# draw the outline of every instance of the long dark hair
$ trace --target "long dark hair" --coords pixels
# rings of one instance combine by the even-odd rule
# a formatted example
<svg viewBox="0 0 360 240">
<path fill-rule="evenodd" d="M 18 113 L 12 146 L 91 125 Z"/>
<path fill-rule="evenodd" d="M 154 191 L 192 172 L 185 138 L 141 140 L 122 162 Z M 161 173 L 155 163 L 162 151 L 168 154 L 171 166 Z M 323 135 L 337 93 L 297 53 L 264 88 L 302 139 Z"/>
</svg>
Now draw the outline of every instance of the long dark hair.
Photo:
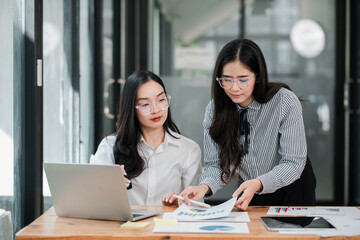
<svg viewBox="0 0 360 240">
<path fill-rule="evenodd" d="M 113 148 L 113 152 L 116 164 L 124 165 L 128 178 L 133 178 L 139 176 L 145 168 L 145 161 L 140 156 L 137 149 L 137 145 L 140 140 L 141 134 L 139 122 L 136 116 L 135 107 L 136 96 L 138 88 L 143 84 L 151 80 L 155 81 L 161 85 L 166 95 L 165 87 L 161 79 L 153 73 L 149 71 L 138 71 L 129 76 L 125 83 L 122 93 L 120 102 L 118 118 L 116 125 L 117 127 L 116 136 L 116 140 Z M 170 108 L 169 106 L 167 118 L 163 126 L 164 130 L 174 137 L 171 133 L 170 130 L 179 134 L 180 132 L 175 124 L 172 120 L 171 115 Z"/>
<path fill-rule="evenodd" d="M 212 122 L 209 131 L 211 137 L 218 145 L 220 149 L 219 157 L 220 161 L 220 166 L 222 170 L 221 174 L 221 178 L 224 183 L 228 183 L 229 179 L 233 176 L 237 168 L 240 167 L 243 154 L 242 146 L 240 143 L 238 130 L 240 122 L 236 105 L 226 94 L 216 81 L 216 77 L 221 77 L 224 65 L 237 59 L 251 70 L 256 75 L 256 80 L 253 92 L 253 96 L 256 101 L 260 103 L 266 103 L 283 87 L 290 90 L 289 86 L 283 83 L 269 83 L 266 63 L 262 52 L 256 43 L 247 39 L 236 39 L 226 44 L 220 52 L 217 58 L 212 79 L 212 97 L 214 105 L 214 109 Z"/>
</svg>

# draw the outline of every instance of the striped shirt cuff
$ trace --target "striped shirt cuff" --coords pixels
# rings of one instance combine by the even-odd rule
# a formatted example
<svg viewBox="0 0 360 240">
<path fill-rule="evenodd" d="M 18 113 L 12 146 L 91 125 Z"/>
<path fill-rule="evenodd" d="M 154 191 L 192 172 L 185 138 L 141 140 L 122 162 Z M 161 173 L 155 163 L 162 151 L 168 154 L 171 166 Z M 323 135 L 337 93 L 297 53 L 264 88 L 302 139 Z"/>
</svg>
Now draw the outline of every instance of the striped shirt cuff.
<svg viewBox="0 0 360 240">
<path fill-rule="evenodd" d="M 211 193 L 205 195 L 205 198 L 208 198 L 215 194 L 217 191 L 218 190 L 222 187 L 222 185 L 218 186 L 220 185 L 214 181 L 214 180 L 210 178 L 205 178 L 207 179 L 202 179 L 199 184 L 199 185 L 204 184 L 208 186 L 210 188 L 211 192 Z"/>
<path fill-rule="evenodd" d="M 277 190 L 276 185 L 277 187 L 276 175 L 271 172 L 268 173 L 260 176 L 257 178 L 262 182 L 263 188 L 261 192 L 258 193 L 260 194 L 266 194 L 275 192 Z"/>
</svg>

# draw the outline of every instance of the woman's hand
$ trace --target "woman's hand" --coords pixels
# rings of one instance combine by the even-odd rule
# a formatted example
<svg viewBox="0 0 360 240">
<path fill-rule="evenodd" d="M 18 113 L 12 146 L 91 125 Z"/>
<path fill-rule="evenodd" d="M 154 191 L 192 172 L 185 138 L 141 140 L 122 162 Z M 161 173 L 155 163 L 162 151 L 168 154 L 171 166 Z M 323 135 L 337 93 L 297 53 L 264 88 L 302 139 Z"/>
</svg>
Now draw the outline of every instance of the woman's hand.
<svg viewBox="0 0 360 240">
<path fill-rule="evenodd" d="M 262 190 L 262 182 L 258 179 L 254 179 L 243 182 L 237 190 L 233 193 L 232 197 L 236 197 L 240 194 L 243 193 L 241 197 L 236 201 L 235 206 L 236 207 L 241 210 L 246 210 L 256 192 Z"/>
<path fill-rule="evenodd" d="M 130 187 L 129 186 L 131 182 L 130 180 L 124 177 L 124 180 L 126 187 Z M 120 165 L 122 169 L 124 176 L 128 174 L 126 172 L 124 166 L 124 165 Z"/>
<path fill-rule="evenodd" d="M 166 206 L 175 205 L 178 203 L 177 198 L 173 197 L 173 195 L 177 194 L 173 192 L 170 192 L 167 196 L 163 197 L 162 200 L 163 205 L 168 205 Z"/>
<path fill-rule="evenodd" d="M 202 184 L 198 186 L 191 186 L 187 187 L 182 193 L 179 194 L 185 199 L 183 200 L 178 200 L 178 204 L 180 205 L 185 202 L 186 202 L 186 204 L 190 206 L 191 204 L 189 200 L 189 199 L 196 200 L 202 199 L 205 195 L 211 191 L 209 187 L 210 186 L 204 185 L 206 184 Z"/>
</svg>

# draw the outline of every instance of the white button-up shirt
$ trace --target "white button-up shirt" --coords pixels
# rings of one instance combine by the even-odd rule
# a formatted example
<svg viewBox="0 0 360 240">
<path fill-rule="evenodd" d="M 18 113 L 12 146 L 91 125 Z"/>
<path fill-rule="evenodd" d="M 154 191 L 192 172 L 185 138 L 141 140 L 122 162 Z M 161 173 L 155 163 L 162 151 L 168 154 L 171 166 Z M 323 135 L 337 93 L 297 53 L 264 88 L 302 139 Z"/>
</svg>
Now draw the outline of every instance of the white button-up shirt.
<svg viewBox="0 0 360 240">
<path fill-rule="evenodd" d="M 139 176 L 131 179 L 132 187 L 128 192 L 129 200 L 131 205 L 162 205 L 161 198 L 171 192 L 179 193 L 185 188 L 192 185 L 197 185 L 202 172 L 201 161 L 201 150 L 197 143 L 181 135 L 171 132 L 177 139 L 166 132 L 164 142 L 154 151 L 151 146 L 147 144 L 142 136 L 138 146 L 139 155 L 145 160 L 145 168 Z M 99 145 L 95 155 L 91 155 L 90 164 L 115 164 L 113 152 L 113 147 L 117 136 L 109 136 L 104 138 Z"/>
</svg>

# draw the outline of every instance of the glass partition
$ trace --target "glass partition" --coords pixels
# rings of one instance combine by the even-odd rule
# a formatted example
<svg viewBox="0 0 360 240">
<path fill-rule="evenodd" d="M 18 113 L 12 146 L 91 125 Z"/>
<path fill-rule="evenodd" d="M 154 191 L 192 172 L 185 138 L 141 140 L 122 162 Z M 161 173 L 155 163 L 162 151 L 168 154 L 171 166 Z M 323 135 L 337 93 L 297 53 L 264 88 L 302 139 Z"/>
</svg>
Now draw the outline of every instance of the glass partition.
<svg viewBox="0 0 360 240">
<path fill-rule="evenodd" d="M 154 52 L 154 71 L 158 71 L 172 97 L 172 109 L 175 121 L 184 135 L 194 140 L 202 147 L 203 143 L 203 135 L 202 124 L 205 108 L 210 99 L 210 92 L 212 72 L 217 55 L 225 43 L 242 35 L 255 41 L 262 49 L 268 65 L 270 81 L 288 83 L 296 94 L 306 100 L 303 104 L 303 109 L 309 155 L 317 178 L 317 187 L 316 191 L 318 201 L 334 201 L 334 137 L 335 79 L 335 0 L 321 0 L 317 1 L 303 0 L 277 0 L 269 1 L 263 0 L 227 1 L 181 1 L 159 0 L 159 7 L 154 10 L 153 28 L 155 33 L 159 31 L 159 37 L 153 36 L 153 49 L 159 49 L 159 53 Z M 230 196 L 236 187 L 236 182 L 227 189 L 214 196 L 214 200 L 224 200 Z M 243 17 L 240 12 L 246 13 Z"/>
<path fill-rule="evenodd" d="M 312 1 L 308 0 L 280 0 L 268 1 L 256 0 L 254 1 L 246 1 L 246 18 L 245 35 L 256 42 L 263 51 L 267 63 L 269 74 L 269 80 L 273 82 L 284 82 L 290 85 L 297 96 L 307 100 L 302 103 L 308 149 L 308 155 L 312 163 L 317 180 L 316 197 L 318 201 L 334 201 L 334 154 L 335 86 L 335 1 L 329 0 Z"/>
<path fill-rule="evenodd" d="M 172 106 L 171 106 L 173 117 L 181 132 L 185 136 L 196 141 L 203 150 L 203 128 L 202 124 L 205 112 L 205 109 L 211 98 L 211 78 L 217 55 L 223 46 L 229 41 L 236 38 L 240 35 L 240 1 L 236 0 L 212 1 L 172 1 L 165 0 L 160 1 L 162 9 L 158 11 L 155 10 L 154 15 L 159 17 L 155 18 L 154 25 L 154 29 L 160 28 L 160 36 L 157 41 L 154 41 L 154 49 L 159 49 L 159 60 L 156 61 L 156 55 L 154 62 L 160 62 L 157 68 L 155 64 L 154 70 L 159 69 L 160 76 L 164 83 L 168 92 L 172 97 Z M 210 201 L 222 201 L 228 199 L 237 187 L 236 181 L 232 181 L 230 185 L 225 187 L 219 191 L 212 197 Z"/>
<path fill-rule="evenodd" d="M 13 101 L 13 34 L 13 1 L 9 0 L 5 0 L 1 2 L 0 15 L 0 31 L 1 35 L 0 42 L 0 64 L 1 68 L 0 73 L 0 110 L 1 114 L 0 121 L 0 144 L 1 148 L 0 155 L 0 209 L 4 209 L 13 213 L 14 179 L 14 167 L 13 132 L 13 110 L 14 106 Z"/>
<path fill-rule="evenodd" d="M 54 162 L 87 163 L 93 150 L 93 94 L 92 45 L 91 18 L 91 1 L 80 1 L 48 0 L 43 2 L 43 92 L 44 152 L 44 162 Z M 44 172 L 43 184 L 44 204 L 44 211 L 52 205 L 46 176 Z"/>
</svg>

